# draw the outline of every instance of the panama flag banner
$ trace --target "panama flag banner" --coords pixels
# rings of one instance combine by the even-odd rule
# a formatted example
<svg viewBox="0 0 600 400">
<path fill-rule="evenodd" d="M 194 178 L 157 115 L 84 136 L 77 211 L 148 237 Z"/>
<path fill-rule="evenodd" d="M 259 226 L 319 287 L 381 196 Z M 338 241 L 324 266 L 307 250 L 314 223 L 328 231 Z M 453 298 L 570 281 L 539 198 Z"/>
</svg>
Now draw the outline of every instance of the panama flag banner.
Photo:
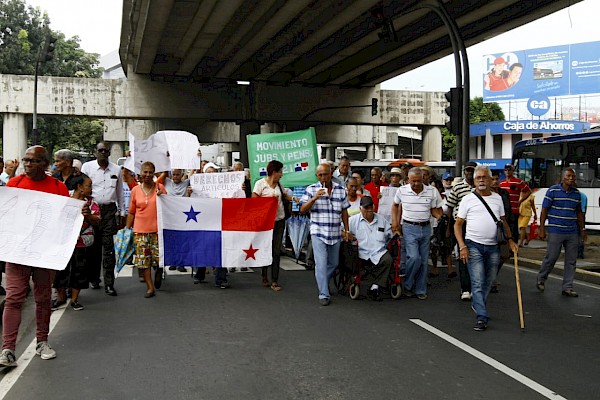
<svg viewBox="0 0 600 400">
<path fill-rule="evenodd" d="M 267 266 L 272 263 L 272 236 L 278 201 L 275 197 L 223 199 L 164 196 L 157 197 L 159 250 L 160 256 L 159 266 L 226 267 L 258 267 Z"/>
<path fill-rule="evenodd" d="M 249 135 L 247 137 L 250 173 L 252 180 L 252 186 L 258 180 L 267 176 L 267 164 L 272 160 L 279 160 L 283 165 L 283 176 L 281 180 L 282 187 L 306 186 L 316 182 L 315 172 L 320 159 L 317 149 L 315 128 L 310 128 L 303 130 L 292 132 Z"/>
</svg>

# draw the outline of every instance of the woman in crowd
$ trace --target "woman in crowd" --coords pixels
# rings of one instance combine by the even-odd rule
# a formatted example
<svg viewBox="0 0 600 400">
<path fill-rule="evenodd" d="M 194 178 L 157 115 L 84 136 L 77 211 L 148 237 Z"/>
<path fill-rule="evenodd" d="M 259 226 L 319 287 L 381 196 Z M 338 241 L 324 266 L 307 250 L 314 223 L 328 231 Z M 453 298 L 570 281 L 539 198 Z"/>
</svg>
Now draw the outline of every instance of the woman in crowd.
<svg viewBox="0 0 600 400">
<path fill-rule="evenodd" d="M 283 197 L 287 200 L 285 204 L 289 206 L 287 202 L 292 200 L 298 202 L 298 198 L 289 196 L 288 192 L 283 189 L 280 183 L 283 173 L 283 165 L 280 161 L 272 160 L 267 164 L 267 177 L 261 179 L 256 182 L 253 190 L 252 197 L 277 197 L 278 205 L 273 232 L 272 251 L 271 278 L 272 282 L 269 284 L 268 273 L 268 267 L 262 267 L 262 286 L 269 287 L 276 292 L 281 290 L 281 286 L 278 283 L 280 264 L 280 254 L 285 224 L 285 214 Z"/>
<path fill-rule="evenodd" d="M 100 221 L 100 206 L 91 198 L 92 190 L 92 181 L 86 174 L 80 174 L 70 177 L 69 183 L 73 189 L 72 198 L 85 201 L 82 211 L 84 219 L 74 252 L 66 269 L 57 272 L 54 284 L 57 293 L 57 297 L 52 303 L 52 309 L 55 310 L 66 303 L 67 296 L 66 289 L 71 288 L 71 301 L 70 305 L 73 310 L 78 311 L 84 309 L 83 305 L 78 301 L 79 295 L 81 289 L 87 289 L 89 285 L 86 268 L 86 253 L 85 249 L 92 245 L 94 241 L 94 233 L 93 226 L 97 226 Z"/>
<path fill-rule="evenodd" d="M 159 257 L 158 240 L 157 207 L 156 203 L 158 195 L 166 194 L 166 191 L 162 185 L 153 181 L 155 169 L 153 162 L 144 162 L 141 166 L 140 185 L 134 187 L 131 191 L 131 199 L 129 207 L 126 228 L 133 228 L 134 233 L 135 253 L 135 264 L 137 268 L 143 270 L 143 275 L 147 288 L 145 296 L 147 299 L 155 296 L 155 288 L 159 289 L 162 282 L 162 268 L 158 268 Z M 151 273 L 152 268 L 156 268 L 154 283 L 153 285 Z"/>
</svg>

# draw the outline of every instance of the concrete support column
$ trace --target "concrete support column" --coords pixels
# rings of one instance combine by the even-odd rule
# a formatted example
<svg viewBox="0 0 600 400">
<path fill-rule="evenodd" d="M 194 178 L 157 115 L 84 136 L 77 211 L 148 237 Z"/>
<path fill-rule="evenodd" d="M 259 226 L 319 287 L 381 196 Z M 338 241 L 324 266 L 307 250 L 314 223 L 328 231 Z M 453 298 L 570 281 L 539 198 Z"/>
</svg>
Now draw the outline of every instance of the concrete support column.
<svg viewBox="0 0 600 400">
<path fill-rule="evenodd" d="M 245 166 L 249 167 L 248 153 L 247 144 L 247 135 L 252 134 L 261 134 L 261 127 L 259 122 L 253 121 L 249 121 L 240 123 L 240 138 L 239 142 L 240 160 Z"/>
<path fill-rule="evenodd" d="M 440 127 L 436 126 L 423 126 L 422 131 L 422 159 L 425 160 L 437 161 L 441 161 L 442 157 L 442 136 Z"/>
<path fill-rule="evenodd" d="M 325 159 L 329 161 L 335 161 L 335 147 L 333 146 L 327 146 L 329 147 L 325 147 Z"/>
<path fill-rule="evenodd" d="M 230 167 L 234 166 L 233 165 L 233 152 L 227 151 L 223 153 L 224 156 L 223 165 Z"/>
<path fill-rule="evenodd" d="M 2 155 L 5 160 L 12 159 L 21 159 L 23 156 L 27 147 L 27 136 L 28 130 L 26 124 L 26 114 L 6 113 L 2 113 L 3 123 L 3 150 Z"/>
<path fill-rule="evenodd" d="M 493 138 L 489 129 L 486 129 L 485 140 L 485 153 L 484 158 L 489 159 L 493 159 L 494 157 L 494 143 Z"/>
<path fill-rule="evenodd" d="M 383 158 L 382 156 L 382 152 L 381 145 L 379 144 L 374 143 L 372 144 L 368 144 L 367 147 L 367 159 L 378 159 Z"/>
<path fill-rule="evenodd" d="M 481 152 L 481 148 L 482 147 L 478 146 L 478 142 L 476 137 L 470 137 L 469 140 L 469 148 L 468 159 L 471 160 L 469 159 L 482 158 L 477 156 L 477 151 Z"/>
<path fill-rule="evenodd" d="M 387 159 L 393 159 L 397 157 L 395 157 L 396 147 L 398 146 L 390 146 L 386 145 L 385 147 L 384 145 L 384 153 L 382 158 Z"/>
<path fill-rule="evenodd" d="M 119 157 L 124 157 L 124 148 L 122 144 L 118 143 L 114 142 L 116 143 L 110 143 L 109 147 L 110 149 L 111 154 L 110 158 L 112 162 L 116 163 Z"/>
<path fill-rule="evenodd" d="M 512 159 L 512 153 L 513 149 L 512 140 L 512 135 L 510 134 L 503 134 L 502 137 L 502 158 L 511 159 Z"/>
</svg>

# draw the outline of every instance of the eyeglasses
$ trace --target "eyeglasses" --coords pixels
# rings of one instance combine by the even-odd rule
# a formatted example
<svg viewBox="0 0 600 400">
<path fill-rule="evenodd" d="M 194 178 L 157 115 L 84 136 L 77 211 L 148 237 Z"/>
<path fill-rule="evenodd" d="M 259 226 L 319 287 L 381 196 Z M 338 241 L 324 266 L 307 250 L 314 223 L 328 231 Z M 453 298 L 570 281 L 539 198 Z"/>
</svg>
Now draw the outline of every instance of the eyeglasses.
<svg viewBox="0 0 600 400">
<path fill-rule="evenodd" d="M 102 153 L 109 153 L 109 150 L 107 149 L 97 149 L 97 152 Z"/>
<path fill-rule="evenodd" d="M 21 160 L 23 164 L 30 163 L 37 164 L 43 161 L 40 159 L 24 158 Z"/>
</svg>

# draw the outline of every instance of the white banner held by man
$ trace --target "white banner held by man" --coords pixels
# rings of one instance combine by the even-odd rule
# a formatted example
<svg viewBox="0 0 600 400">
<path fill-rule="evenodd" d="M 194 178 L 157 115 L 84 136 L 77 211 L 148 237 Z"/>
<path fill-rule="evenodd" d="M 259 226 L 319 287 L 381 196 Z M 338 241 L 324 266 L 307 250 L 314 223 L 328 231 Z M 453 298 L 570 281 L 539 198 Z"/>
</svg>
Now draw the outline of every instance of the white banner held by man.
<svg viewBox="0 0 600 400">
<path fill-rule="evenodd" d="M 64 270 L 72 256 L 83 221 L 82 208 L 85 202 L 67 197 L 30 190 L 14 188 L 1 188 L 0 193 L 0 260 L 12 263 L 57 270 Z"/>
<path fill-rule="evenodd" d="M 165 135 L 168 148 L 171 169 L 200 169 L 201 158 L 198 154 L 198 150 L 200 146 L 197 136 L 189 132 L 183 131 L 159 131 L 157 134 L 161 133 Z"/>
<path fill-rule="evenodd" d="M 209 173 L 195 174 L 190 177 L 190 184 L 192 188 L 192 193 L 190 197 L 203 198 L 242 198 L 246 196 L 242 186 L 245 180 L 245 172 L 237 171 L 239 172 Z"/>
</svg>

